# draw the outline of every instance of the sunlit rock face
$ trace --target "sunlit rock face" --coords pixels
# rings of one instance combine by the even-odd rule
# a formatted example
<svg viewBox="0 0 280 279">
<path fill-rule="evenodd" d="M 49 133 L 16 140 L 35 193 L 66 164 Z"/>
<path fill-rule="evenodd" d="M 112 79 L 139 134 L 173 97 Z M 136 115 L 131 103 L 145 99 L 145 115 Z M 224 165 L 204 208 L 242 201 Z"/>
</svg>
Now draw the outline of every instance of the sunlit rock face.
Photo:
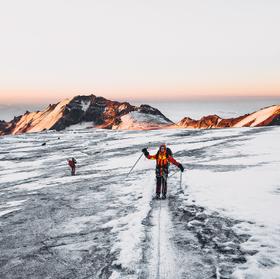
<svg viewBox="0 0 280 279">
<path fill-rule="evenodd" d="M 31 112 L 27 111 L 24 115 L 14 118 L 11 122 L 0 121 L 0 135 L 13 134 L 19 134 L 29 132 L 39 132 L 45 130 L 62 130 L 72 125 L 84 122 L 91 122 L 93 127 L 111 129 L 151 129 L 164 127 L 173 123 L 168 119 L 158 110 L 148 105 L 134 106 L 126 102 L 119 102 L 108 100 L 102 97 L 97 97 L 93 94 L 88 96 L 77 96 L 72 99 L 66 99 L 56 104 L 50 105 L 43 111 Z"/>
<path fill-rule="evenodd" d="M 176 124 L 177 127 L 186 128 L 202 129 L 211 128 L 219 128 L 242 127 L 254 127 L 267 126 L 280 125 L 280 105 L 274 105 L 260 110 L 250 114 L 248 114 L 234 118 L 223 119 L 217 115 L 211 115 L 202 117 L 200 120 L 195 120 L 188 117 L 184 118 Z"/>
</svg>

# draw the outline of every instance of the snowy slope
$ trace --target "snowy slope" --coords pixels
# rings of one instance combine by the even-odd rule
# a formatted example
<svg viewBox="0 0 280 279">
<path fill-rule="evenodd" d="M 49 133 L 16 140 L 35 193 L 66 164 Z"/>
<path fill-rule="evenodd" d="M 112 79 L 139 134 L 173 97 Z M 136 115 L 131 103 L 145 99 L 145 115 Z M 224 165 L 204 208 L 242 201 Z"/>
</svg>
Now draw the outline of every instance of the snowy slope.
<svg viewBox="0 0 280 279">
<path fill-rule="evenodd" d="M 24 131 L 31 132 L 37 132 L 41 131 L 45 129 L 49 129 L 54 126 L 57 121 L 62 117 L 65 107 L 70 101 L 69 99 L 65 99 L 65 100 L 56 105 L 54 109 L 53 110 L 50 106 L 45 110 L 41 112 L 37 112 L 27 113 L 20 118 L 12 132 L 12 134 L 18 134 Z"/>
<path fill-rule="evenodd" d="M 157 129 L 165 127 L 171 124 L 171 123 L 161 116 L 149 114 L 142 113 L 137 111 L 133 111 L 121 117 L 121 122 L 119 125 L 113 126 L 113 129 L 117 129 L 138 130 Z"/>
<path fill-rule="evenodd" d="M 0 278 L 120 278 L 124 279 L 151 278 L 181 279 L 186 278 L 204 279 L 211 278 L 236 278 L 277 279 L 280 273 L 280 230 L 278 214 L 280 210 L 279 196 L 280 190 L 280 152 L 278 145 L 280 138 L 280 127 L 272 127 L 214 130 L 191 130 L 117 131 L 95 129 L 89 131 L 81 126 L 79 130 L 69 128 L 62 132 L 50 131 L 37 134 L 27 134 L 0 137 Z M 128 171 L 141 154 L 140 150 L 147 145 L 151 154 L 155 153 L 161 142 L 166 142 L 172 148 L 175 158 L 184 164 L 186 171 L 182 177 L 183 181 L 180 187 L 180 173 L 169 178 L 168 201 L 153 201 L 154 187 L 154 162 L 142 157 L 131 175 L 126 178 Z M 78 160 L 77 175 L 72 178 L 65 159 L 73 156 Z M 169 173 L 177 170 L 173 165 Z"/>
<path fill-rule="evenodd" d="M 268 107 L 251 114 L 240 121 L 236 124 L 235 123 L 234 127 L 246 127 L 251 126 L 249 127 L 263 126 L 268 124 L 272 121 L 274 117 L 279 116 L 280 112 L 280 105 L 276 105 L 274 106 Z"/>
</svg>

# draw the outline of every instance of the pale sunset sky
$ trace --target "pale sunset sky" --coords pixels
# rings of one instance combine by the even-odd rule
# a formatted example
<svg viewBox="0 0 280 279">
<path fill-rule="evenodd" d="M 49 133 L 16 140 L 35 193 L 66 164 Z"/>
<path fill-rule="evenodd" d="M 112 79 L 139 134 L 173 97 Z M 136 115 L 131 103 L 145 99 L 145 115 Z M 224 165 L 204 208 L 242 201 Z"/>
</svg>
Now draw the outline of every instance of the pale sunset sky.
<svg viewBox="0 0 280 279">
<path fill-rule="evenodd" d="M 50 0 L 0 0 L 0 104 L 50 102 L 80 94 L 94 94 L 117 100 L 178 100 L 248 96 L 280 97 L 280 0 L 274 0 Z"/>
</svg>

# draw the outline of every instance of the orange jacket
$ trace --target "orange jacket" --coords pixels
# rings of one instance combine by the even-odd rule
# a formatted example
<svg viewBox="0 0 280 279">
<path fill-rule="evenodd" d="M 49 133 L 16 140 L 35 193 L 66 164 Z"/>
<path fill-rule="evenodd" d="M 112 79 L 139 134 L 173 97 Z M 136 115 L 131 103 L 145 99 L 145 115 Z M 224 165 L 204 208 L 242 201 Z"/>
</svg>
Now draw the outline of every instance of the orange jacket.
<svg viewBox="0 0 280 279">
<path fill-rule="evenodd" d="M 159 167 L 164 167 L 168 166 L 169 163 L 171 163 L 177 166 L 180 164 L 172 157 L 173 156 L 167 154 L 166 151 L 164 152 L 158 152 L 157 154 L 153 155 L 148 155 L 147 158 L 152 160 L 156 160 L 156 165 Z"/>
</svg>

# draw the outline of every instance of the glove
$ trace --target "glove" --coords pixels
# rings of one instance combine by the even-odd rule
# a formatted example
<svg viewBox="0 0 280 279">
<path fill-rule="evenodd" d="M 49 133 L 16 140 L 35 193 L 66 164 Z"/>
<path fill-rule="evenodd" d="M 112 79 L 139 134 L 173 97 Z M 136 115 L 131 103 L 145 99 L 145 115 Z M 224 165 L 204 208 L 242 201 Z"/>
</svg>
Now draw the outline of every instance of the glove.
<svg viewBox="0 0 280 279">
<path fill-rule="evenodd" d="M 181 171 L 182 173 L 184 170 L 184 168 L 181 163 L 180 165 L 179 163 L 178 167 Z"/>
<path fill-rule="evenodd" d="M 148 153 L 147 148 L 143 148 L 145 149 L 142 149 L 142 151 L 146 157 L 149 155 L 149 151 Z"/>
</svg>

